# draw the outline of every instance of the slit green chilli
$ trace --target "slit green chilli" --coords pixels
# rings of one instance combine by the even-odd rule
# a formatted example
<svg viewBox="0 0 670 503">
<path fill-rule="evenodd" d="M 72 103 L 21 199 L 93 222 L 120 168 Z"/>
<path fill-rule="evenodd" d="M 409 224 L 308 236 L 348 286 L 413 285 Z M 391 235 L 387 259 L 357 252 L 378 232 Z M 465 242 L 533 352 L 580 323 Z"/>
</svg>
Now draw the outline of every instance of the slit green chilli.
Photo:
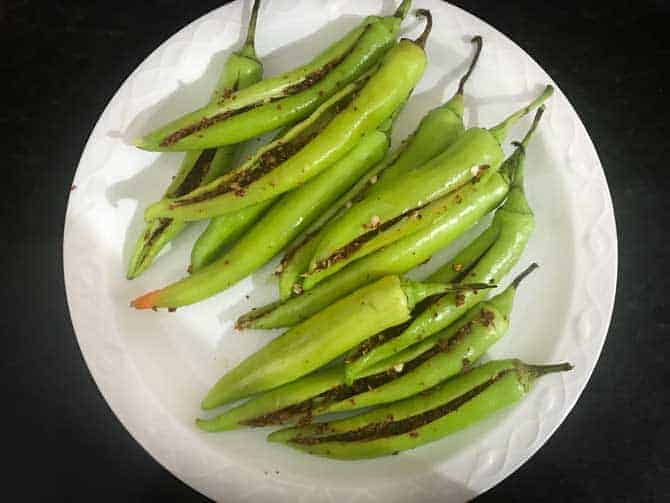
<svg viewBox="0 0 670 503">
<path fill-rule="evenodd" d="M 518 262 L 534 229 L 534 216 L 524 194 L 524 171 L 525 151 L 543 115 L 544 108 L 540 107 L 528 132 L 507 161 L 502 169 L 513 173 L 510 191 L 505 202 L 497 211 L 490 226 L 477 238 L 460 253 L 431 276 L 429 281 L 449 281 L 457 282 L 463 280 L 481 282 L 499 282 Z M 465 292 L 459 295 L 447 295 L 438 299 L 415 317 L 411 324 L 401 333 L 387 341 L 368 350 L 358 358 L 350 362 L 347 370 L 352 379 L 365 374 L 367 368 L 390 368 L 399 363 L 395 356 L 406 348 L 450 325 L 478 301 L 480 296 Z"/>
<path fill-rule="evenodd" d="M 472 425 L 498 411 L 517 403 L 528 394 L 537 378 L 550 373 L 569 371 L 573 367 L 568 363 L 549 365 L 530 365 L 517 360 L 492 361 L 445 382 L 426 392 L 375 409 L 369 412 L 339 420 L 280 430 L 269 435 L 268 441 L 284 443 L 293 448 L 315 455 L 338 459 L 363 459 L 395 454 L 435 441 Z"/>
<path fill-rule="evenodd" d="M 463 133 L 464 88 L 478 61 L 483 42 L 481 36 L 474 36 L 471 42 L 475 45 L 475 52 L 468 70 L 460 80 L 457 91 L 453 97 L 440 106 L 432 110 L 424 116 L 416 130 L 382 163 L 375 167 L 365 179 L 342 198 L 308 230 L 305 236 L 289 250 L 282 261 L 278 272 L 280 299 L 284 300 L 296 293 L 302 291 L 302 276 L 309 268 L 310 262 L 315 253 L 320 240 L 319 231 L 329 222 L 343 213 L 347 207 L 362 199 L 371 186 L 387 184 L 397 176 L 411 176 L 411 170 L 422 165 L 445 150 L 449 146 Z"/>
<path fill-rule="evenodd" d="M 300 126 L 293 128 L 283 137 L 270 144 L 251 160 L 213 183 L 202 187 L 182 197 L 159 202 L 148 208 L 144 218 L 172 217 L 187 220 L 208 218 L 227 213 L 270 199 L 302 184 L 329 167 L 347 153 L 366 135 L 378 128 L 408 97 L 422 76 L 427 62 L 424 46 L 431 25 L 428 21 L 424 34 L 415 41 L 403 39 L 386 54 L 374 72 L 368 72 L 361 89 L 356 91 L 352 99 L 313 137 L 308 137 L 295 148 L 287 148 L 283 144 L 291 141 L 300 130 Z M 430 20 L 428 11 L 418 11 L 424 15 Z"/>
<path fill-rule="evenodd" d="M 393 16 L 385 17 L 369 16 L 356 28 L 309 63 L 296 69 L 262 81 L 248 88 L 231 93 L 211 104 L 184 116 L 152 132 L 134 143 L 144 150 L 167 151 L 199 150 L 238 143 L 303 119 L 344 86 L 355 80 L 377 64 L 394 43 L 399 31 L 401 22 L 410 8 L 411 1 L 404 0 Z"/>
<path fill-rule="evenodd" d="M 534 263 L 525 271 L 502 293 L 473 307 L 461 320 L 444 331 L 424 341 L 420 348 L 412 347 L 413 353 L 405 358 L 400 366 L 347 383 L 344 378 L 344 367 L 341 363 L 318 371 L 287 384 L 253 397 L 243 404 L 228 410 L 213 419 L 197 421 L 198 426 L 207 431 L 221 431 L 248 426 L 265 426 L 288 423 L 306 424 L 317 416 L 333 412 L 343 412 L 396 401 L 420 393 L 465 370 L 507 332 L 515 293 L 521 280 L 537 267 Z"/>
<path fill-rule="evenodd" d="M 478 180 L 490 176 L 500 165 L 504 157 L 501 145 L 510 126 L 551 96 L 554 88 L 547 86 L 542 94 L 527 106 L 513 114 L 492 129 L 476 128 L 468 129 L 444 152 L 416 170 L 406 179 L 397 179 L 388 184 L 373 187 L 364 199 L 326 227 L 311 263 L 309 272 L 303 283 L 303 289 L 308 290 L 321 280 L 350 263 L 420 228 L 429 226 L 443 211 L 445 201 L 440 199 L 473 178 Z"/>
<path fill-rule="evenodd" d="M 267 263 L 301 232 L 343 192 L 358 180 L 373 165 L 382 159 L 389 146 L 388 132 L 375 131 L 365 136 L 346 156 L 331 167 L 299 188 L 282 195 L 250 229 L 227 251 L 212 263 L 195 271 L 184 279 L 160 289 L 148 293 L 132 302 L 134 306 L 140 308 L 176 308 L 200 301 L 228 288 Z"/>
<path fill-rule="evenodd" d="M 372 284 L 362 288 L 329 306 L 302 323 L 290 329 L 244 360 L 222 377 L 210 390 L 202 403 L 203 409 L 210 409 L 291 382 L 320 368 L 351 349 L 363 340 L 391 326 L 406 322 L 416 304 L 425 298 L 452 290 L 451 285 L 422 283 L 401 279 L 397 276 L 387 276 Z M 488 288 L 488 285 L 459 285 L 458 290 L 474 288 Z"/>
<path fill-rule="evenodd" d="M 487 181 L 477 184 L 469 183 L 451 194 L 461 202 L 451 206 L 444 215 L 430 226 L 407 236 L 349 265 L 310 290 L 281 302 L 276 302 L 251 311 L 239 318 L 237 322 L 238 328 L 262 328 L 266 329 L 293 326 L 336 300 L 358 288 L 388 274 L 402 274 L 430 259 L 433 254 L 445 247 L 503 201 L 509 195 L 507 202 L 497 213 L 492 225 L 494 232 L 487 231 L 486 236 L 493 244 L 500 237 L 499 245 L 489 247 L 497 253 L 485 253 L 472 273 L 487 280 L 498 279 L 508 272 L 518 260 L 533 229 L 533 216 L 524 196 L 522 172 L 525 148 L 541 116 L 539 111 L 534 124 L 524 141 L 498 171 L 490 176 Z M 434 328 L 433 333 L 449 325 L 477 301 L 465 293 L 463 304 L 456 305 L 455 296 L 446 296 L 440 305 L 449 305 L 449 322 Z"/>
<path fill-rule="evenodd" d="M 235 242 L 257 222 L 277 200 L 280 196 L 244 208 L 238 211 L 229 213 L 212 218 L 205 229 L 194 243 L 191 253 L 191 260 L 188 269 L 189 273 L 196 272 L 213 262 L 220 257 L 229 245 Z M 292 126 L 288 126 L 278 132 L 276 137 L 282 137 Z"/>
<path fill-rule="evenodd" d="M 173 198 L 181 196 L 201 185 L 206 184 L 222 175 L 231 168 L 237 145 L 229 145 L 217 149 L 197 150 L 186 153 L 178 173 L 165 192 L 164 198 Z M 227 60 L 209 103 L 215 103 L 223 96 L 248 87 L 261 80 L 263 75 L 263 66 L 256 56 L 254 42 L 258 12 L 260 7 L 260 0 L 255 0 L 250 17 L 245 44 L 238 52 L 234 52 Z M 187 226 L 184 221 L 167 218 L 159 218 L 147 223 L 143 232 L 137 241 L 127 269 L 127 279 L 133 279 L 137 277 L 152 264 L 160 251 Z"/>
<path fill-rule="evenodd" d="M 292 204 L 290 193 L 301 191 L 310 192 L 310 182 L 303 188 L 298 188 L 286 194 L 243 209 L 237 212 L 222 215 L 213 219 L 194 245 L 192 250 L 190 272 L 196 272 L 220 257 L 227 246 L 238 239 L 256 223 L 279 198 L 283 198 L 282 203 Z M 310 197 L 315 203 L 319 202 L 318 206 L 319 218 L 308 227 L 307 234 L 323 218 L 341 205 L 338 198 L 337 202 L 327 207 L 325 203 L 329 203 L 334 195 L 340 192 L 340 184 L 335 184 L 328 192 L 327 197 L 319 193 L 315 193 Z M 328 173 L 336 173 L 341 169 L 334 167 L 349 162 L 353 159 L 360 158 L 358 145 L 333 167 L 314 179 L 329 178 Z M 396 118 L 402 108 L 402 105 L 377 129 L 389 137 Z M 309 224 L 313 218 L 311 215 L 297 215 L 301 222 L 295 232 Z M 378 163 L 356 182 L 355 186 L 366 182 L 368 177 L 380 163 Z M 378 138 L 379 134 L 373 133 L 377 138 L 370 142 L 363 138 L 361 144 L 373 145 Z M 369 159 L 375 163 L 375 155 L 370 155 Z M 388 145 L 384 148 L 384 155 L 388 149 Z M 345 197 L 346 193 L 340 197 Z"/>
</svg>

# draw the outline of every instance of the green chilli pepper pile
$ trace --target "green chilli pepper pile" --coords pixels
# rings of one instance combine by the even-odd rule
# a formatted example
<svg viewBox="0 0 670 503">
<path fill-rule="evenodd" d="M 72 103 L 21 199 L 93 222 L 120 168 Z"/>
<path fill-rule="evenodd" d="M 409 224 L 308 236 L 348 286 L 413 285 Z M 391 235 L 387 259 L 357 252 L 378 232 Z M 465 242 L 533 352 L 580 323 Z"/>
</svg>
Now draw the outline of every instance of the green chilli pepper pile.
<svg viewBox="0 0 670 503">
<path fill-rule="evenodd" d="M 240 316 L 236 328 L 288 329 L 222 376 L 202 399 L 201 408 L 210 412 L 195 422 L 203 431 L 216 432 L 247 427 L 288 425 L 267 438 L 307 453 L 339 459 L 369 458 L 397 453 L 445 437 L 521 400 L 540 375 L 570 370 L 570 364 L 534 365 L 514 359 L 477 363 L 510 329 L 514 298 L 522 280 L 538 267 L 534 262 L 498 293 L 491 293 L 520 260 L 534 228 L 534 216 L 524 193 L 525 156 L 554 88 L 547 86 L 532 102 L 490 127 L 466 127 L 463 120 L 466 84 L 474 71 L 484 44 L 481 36 L 472 37 L 473 55 L 453 97 L 426 114 L 412 134 L 391 151 L 391 131 L 428 65 L 425 49 L 434 21 L 429 10 L 416 10 L 426 25 L 417 40 L 397 39 L 412 2 L 404 0 L 392 16 L 370 16 L 309 63 L 266 80 L 253 46 L 261 0 L 254 0 L 244 46 L 228 58 L 208 104 L 144 135 L 135 145 L 149 151 L 186 151 L 180 169 L 161 198 L 145 210 L 146 225 L 128 265 L 127 278 L 134 279 L 152 265 L 164 247 L 192 221 L 210 220 L 193 247 L 187 276 L 165 287 L 144 294 L 130 302 L 136 309 L 180 308 L 219 294 L 283 253 L 276 271 L 279 300 Z M 411 281 L 402 276 L 429 259 L 492 212 L 489 226 L 423 282 Z M 538 109 L 526 134 L 507 158 L 503 149 L 511 126 Z M 243 160 L 238 158 L 241 144 L 274 130 L 272 139 Z"/>
</svg>

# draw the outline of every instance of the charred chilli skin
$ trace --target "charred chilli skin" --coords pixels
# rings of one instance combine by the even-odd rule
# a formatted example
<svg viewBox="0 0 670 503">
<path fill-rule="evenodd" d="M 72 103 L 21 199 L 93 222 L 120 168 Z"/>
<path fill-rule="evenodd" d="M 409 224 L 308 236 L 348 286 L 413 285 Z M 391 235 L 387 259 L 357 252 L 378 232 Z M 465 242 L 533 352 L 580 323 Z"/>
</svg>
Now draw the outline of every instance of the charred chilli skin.
<svg viewBox="0 0 670 503">
<path fill-rule="evenodd" d="M 311 263 L 309 272 L 303 283 L 303 288 L 307 290 L 351 261 L 358 259 L 420 228 L 429 226 L 433 219 L 439 218 L 440 213 L 438 200 L 469 181 L 490 177 L 500 166 L 504 157 L 501 145 L 510 126 L 550 97 L 554 89 L 548 85 L 542 94 L 527 106 L 511 115 L 498 125 L 490 129 L 472 128 L 466 131 L 444 152 L 416 170 L 406 179 L 397 179 L 390 183 L 372 188 L 365 198 L 356 204 L 347 212 L 326 227 Z M 372 226 L 381 226 L 403 214 L 410 215 L 432 201 L 436 204 L 424 219 L 407 220 L 393 227 L 393 231 L 381 232 L 351 254 L 340 253 L 354 242 Z"/>
<path fill-rule="evenodd" d="M 284 300 L 302 290 L 302 275 L 308 270 L 311 259 L 315 252 L 320 240 L 319 233 L 324 226 L 347 210 L 352 204 L 362 199 L 372 187 L 386 184 L 397 176 L 411 176 L 411 170 L 417 168 L 445 150 L 464 130 L 463 120 L 464 104 L 463 94 L 465 85 L 476 65 L 483 43 L 481 37 L 477 36 L 471 39 L 476 48 L 474 56 L 466 74 L 461 78 L 456 94 L 448 101 L 426 114 L 415 131 L 382 163 L 372 170 L 366 180 L 355 187 L 335 204 L 332 209 L 310 228 L 306 236 L 291 248 L 282 261 L 278 272 L 279 280 L 280 299 Z"/>
<path fill-rule="evenodd" d="M 383 17 L 372 16 L 365 19 L 361 24 L 309 63 L 299 68 L 260 82 L 246 89 L 226 94 L 218 101 L 184 116 L 152 132 L 134 143 L 140 148 L 155 151 L 171 151 L 198 150 L 241 142 L 303 119 L 344 86 L 353 81 L 377 64 L 393 44 L 399 31 L 401 21 L 409 10 L 411 1 L 404 0 L 393 16 Z"/>
<path fill-rule="evenodd" d="M 291 157 L 260 177 L 243 186 L 241 191 L 227 192 L 192 204 L 182 205 L 183 199 L 191 199 L 209 191 L 210 187 L 205 186 L 182 198 L 159 203 L 149 208 L 145 214 L 146 218 L 171 217 L 186 219 L 201 219 L 232 212 L 277 196 L 302 184 L 326 169 L 345 155 L 366 135 L 378 128 L 408 97 L 422 76 L 427 62 L 425 51 L 418 43 L 403 39 L 385 55 L 378 68 L 356 94 L 353 100 L 324 127 L 316 136 Z M 238 176 L 236 170 L 226 177 L 226 181 Z"/>
<path fill-rule="evenodd" d="M 527 134 L 501 169 L 511 174 L 511 186 L 505 202 L 497 211 L 491 225 L 477 238 L 460 253 L 430 277 L 430 281 L 459 281 L 498 282 L 513 268 L 520 258 L 534 229 L 534 216 L 524 194 L 524 171 L 525 151 L 542 117 L 545 108 L 541 107 L 536 114 L 535 118 Z M 352 377 L 366 375 L 369 369 L 390 368 L 398 363 L 398 358 L 403 350 L 450 325 L 480 300 L 480 296 L 469 292 L 462 292 L 457 295 L 447 295 L 437 299 L 422 312 L 417 315 L 408 328 L 396 337 L 374 348 L 357 360 L 349 364 L 348 371 Z"/>
<path fill-rule="evenodd" d="M 239 364 L 220 379 L 210 390 L 202 403 L 203 409 L 210 409 L 293 381 L 318 369 L 374 334 L 391 326 L 407 321 L 414 306 L 424 298 L 451 290 L 451 285 L 419 283 L 403 280 L 396 276 L 388 276 L 359 290 L 329 306 L 302 323 L 285 332 Z M 460 289 L 474 287 L 461 284 Z"/>
<path fill-rule="evenodd" d="M 229 145 L 217 149 L 197 150 L 189 152 L 185 155 L 178 173 L 164 194 L 164 198 L 173 198 L 182 196 L 222 175 L 232 167 L 232 160 L 237 149 L 237 145 Z M 228 59 L 210 101 L 216 102 L 224 95 L 249 87 L 262 79 L 263 67 L 256 55 L 254 46 L 255 32 L 260 0 L 255 0 L 248 27 L 246 41 L 242 49 L 232 54 Z M 147 223 L 136 244 L 128 266 L 127 279 L 134 279 L 151 265 L 160 251 L 186 227 L 186 222 L 169 218 L 160 218 Z"/>
<path fill-rule="evenodd" d="M 536 379 L 546 374 L 571 370 L 572 366 L 567 363 L 552 365 L 529 365 L 517 360 L 501 360 L 487 363 L 426 392 L 384 406 L 362 414 L 336 421 L 280 430 L 271 434 L 267 440 L 274 442 L 282 442 L 293 448 L 316 455 L 340 459 L 362 459 L 390 455 L 435 441 L 472 425 L 497 411 L 517 403 L 530 392 Z"/>
</svg>

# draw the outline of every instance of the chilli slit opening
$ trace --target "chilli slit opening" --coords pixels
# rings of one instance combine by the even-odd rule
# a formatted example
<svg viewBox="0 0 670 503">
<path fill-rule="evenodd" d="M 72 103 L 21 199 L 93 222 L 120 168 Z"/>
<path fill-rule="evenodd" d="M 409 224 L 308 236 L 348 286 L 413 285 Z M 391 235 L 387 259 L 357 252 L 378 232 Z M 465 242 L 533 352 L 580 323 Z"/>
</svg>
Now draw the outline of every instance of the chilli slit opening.
<svg viewBox="0 0 670 503">
<path fill-rule="evenodd" d="M 460 283 L 464 281 L 473 271 L 481 261 L 486 254 L 491 250 L 498 240 L 499 233 L 498 235 L 487 248 L 470 263 L 467 267 L 462 269 L 452 280 L 453 283 Z"/>
<path fill-rule="evenodd" d="M 211 164 L 216 153 L 216 149 L 207 149 L 201 153 L 190 171 L 184 178 L 181 183 L 170 196 L 172 198 L 180 197 L 187 194 L 197 188 L 210 170 Z"/>
<path fill-rule="evenodd" d="M 394 326 L 384 330 L 360 343 L 355 350 L 346 359 L 346 363 L 351 363 L 357 360 L 379 346 L 399 336 L 412 322 L 407 322 L 402 324 Z"/>
<path fill-rule="evenodd" d="M 381 384 L 384 384 L 398 377 L 405 375 L 418 367 L 439 353 L 448 351 L 456 344 L 461 341 L 470 333 L 475 322 L 486 325 L 492 322 L 491 312 L 482 310 L 481 317 L 467 323 L 462 327 L 449 339 L 441 339 L 428 349 L 410 360 L 402 363 L 398 370 L 391 368 L 382 372 L 358 379 L 362 381 L 369 378 L 380 379 L 384 376 L 390 377 Z M 398 336 L 404 330 L 401 330 L 391 336 L 380 341 L 385 342 Z M 361 351 L 357 351 L 356 358 L 358 358 L 365 353 Z M 354 361 L 354 359 L 346 361 Z"/>
<path fill-rule="evenodd" d="M 280 265 L 277 271 L 275 271 L 275 275 L 279 275 L 287 268 L 288 264 L 292 261 L 293 257 L 317 235 L 317 231 L 310 233 L 306 234 L 300 242 L 294 246 L 292 246 L 287 250 L 285 254 L 281 260 Z"/>
<path fill-rule="evenodd" d="M 482 309 L 480 318 L 470 321 L 460 328 L 454 336 L 445 340 L 439 340 L 436 344 L 413 359 L 403 364 L 402 369 L 398 371 L 391 369 L 355 380 L 352 385 L 340 384 L 318 395 L 293 405 L 250 419 L 241 422 L 241 424 L 252 426 L 263 426 L 283 424 L 292 419 L 299 417 L 296 424 L 303 425 L 311 423 L 313 418 L 313 412 L 316 408 L 350 399 L 360 394 L 373 390 L 394 380 L 412 371 L 439 353 L 448 351 L 455 345 L 460 342 L 471 333 L 474 323 L 478 322 L 486 326 L 492 322 L 493 313 Z"/>
<path fill-rule="evenodd" d="M 309 424 L 312 420 L 312 412 L 314 408 L 313 399 L 309 399 L 304 401 L 266 414 L 242 421 L 239 423 L 248 426 L 258 427 L 283 424 L 297 417 L 296 424 L 302 426 Z"/>
<path fill-rule="evenodd" d="M 306 445 L 314 445 L 322 443 L 335 441 L 344 442 L 369 441 L 403 434 L 412 432 L 453 412 L 483 392 L 512 370 L 505 370 L 461 395 L 443 404 L 419 414 L 395 421 L 392 415 L 389 415 L 385 421 L 372 423 L 352 431 L 324 436 L 316 437 L 305 437 L 295 436 L 290 442 Z"/>
<path fill-rule="evenodd" d="M 204 117 L 195 123 L 187 125 L 165 137 L 160 144 L 161 147 L 168 147 L 176 143 L 186 137 L 203 130 L 232 117 L 244 113 L 261 106 L 270 105 L 277 101 L 306 90 L 312 87 L 321 81 L 337 67 L 341 64 L 357 45 L 359 41 L 369 28 L 369 26 L 367 26 L 349 49 L 337 58 L 314 70 L 305 76 L 302 80 L 283 89 L 279 95 L 238 108 L 219 113 L 208 117 Z M 234 99 L 234 94 L 230 95 L 224 95 L 224 99 Z"/>
<path fill-rule="evenodd" d="M 155 229 L 145 237 L 145 248 L 146 250 L 143 257 L 141 261 L 143 262 L 146 258 L 148 250 L 159 237 L 172 222 L 172 218 L 158 218 L 159 225 Z"/>
<path fill-rule="evenodd" d="M 313 140 L 353 99 L 355 93 L 352 91 L 323 112 L 315 121 L 297 135 L 291 141 L 285 142 L 281 140 L 276 141 L 272 147 L 261 154 L 251 166 L 237 172 L 232 173 L 226 177 L 225 181 L 209 190 L 191 197 L 184 197 L 171 203 L 169 207 L 174 208 L 202 202 L 230 192 L 240 197 L 244 196 L 247 187 L 267 174 L 292 157 Z"/>
<path fill-rule="evenodd" d="M 383 223 L 378 224 L 372 229 L 362 234 L 347 244 L 339 248 L 326 258 L 321 260 L 317 263 L 313 273 L 315 273 L 328 268 L 343 260 L 347 259 L 363 246 L 363 245 L 408 216 L 411 217 L 413 212 L 417 212 L 424 208 L 428 204 L 425 204 L 418 207 L 408 210 L 397 216 L 390 219 Z"/>
</svg>

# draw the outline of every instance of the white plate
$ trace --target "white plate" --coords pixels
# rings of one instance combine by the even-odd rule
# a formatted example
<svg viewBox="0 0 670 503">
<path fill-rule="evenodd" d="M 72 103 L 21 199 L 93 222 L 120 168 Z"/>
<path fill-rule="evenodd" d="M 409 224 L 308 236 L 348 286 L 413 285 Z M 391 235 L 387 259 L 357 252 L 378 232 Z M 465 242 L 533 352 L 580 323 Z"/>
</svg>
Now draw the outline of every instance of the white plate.
<svg viewBox="0 0 670 503">
<path fill-rule="evenodd" d="M 514 471 L 544 443 L 575 404 L 598 359 L 612 311 L 617 271 L 617 244 L 611 200 L 598 156 L 580 119 L 559 89 L 551 100 L 545 118 L 528 152 L 526 189 L 537 217 L 537 229 L 517 270 L 536 260 L 543 267 L 522 286 L 515 306 L 510 334 L 491 351 L 493 357 L 516 356 L 533 363 L 571 361 L 576 367 L 572 373 L 545 377 L 523 403 L 462 433 L 396 457 L 362 462 L 340 462 L 311 457 L 265 441 L 266 430 L 242 431 L 216 435 L 198 432 L 193 424 L 201 397 L 220 374 L 267 341 L 271 334 L 261 332 L 237 333 L 231 328 L 236 316 L 277 296 L 270 272 L 274 262 L 228 291 L 198 305 L 171 314 L 130 310 L 130 298 L 183 276 L 198 225 L 187 230 L 153 268 L 133 283 L 123 279 L 129 251 L 140 229 L 142 209 L 160 195 L 177 166 L 181 155 L 145 153 L 127 144 L 124 138 L 205 103 L 223 61 L 244 30 L 248 7 L 238 0 L 206 15 L 171 37 L 147 58 L 121 87 L 101 116 L 89 140 L 76 173 L 65 224 L 64 269 L 72 320 L 84 357 L 104 397 L 127 429 L 161 464 L 192 487 L 214 499 L 230 501 L 447 501 L 464 501 L 494 485 Z M 452 95 L 472 51 L 468 39 L 480 33 L 486 41 L 481 61 L 467 89 L 468 123 L 491 125 L 530 98 L 551 79 L 522 49 L 476 17 L 438 0 L 416 0 L 416 5 L 432 9 L 436 23 L 428 43 L 430 65 L 393 134 L 396 141 L 412 130 L 424 113 Z M 323 49 L 366 14 L 393 11 L 395 1 L 329 0 L 264 0 L 256 45 L 269 76 L 294 66 Z M 528 125 L 528 119 L 513 130 L 510 139 L 518 139 Z M 418 33 L 420 26 L 410 17 L 410 35 Z M 453 247 L 438 258 L 443 259 L 457 248 Z M 438 264 L 435 259 L 422 273 Z"/>
</svg>

